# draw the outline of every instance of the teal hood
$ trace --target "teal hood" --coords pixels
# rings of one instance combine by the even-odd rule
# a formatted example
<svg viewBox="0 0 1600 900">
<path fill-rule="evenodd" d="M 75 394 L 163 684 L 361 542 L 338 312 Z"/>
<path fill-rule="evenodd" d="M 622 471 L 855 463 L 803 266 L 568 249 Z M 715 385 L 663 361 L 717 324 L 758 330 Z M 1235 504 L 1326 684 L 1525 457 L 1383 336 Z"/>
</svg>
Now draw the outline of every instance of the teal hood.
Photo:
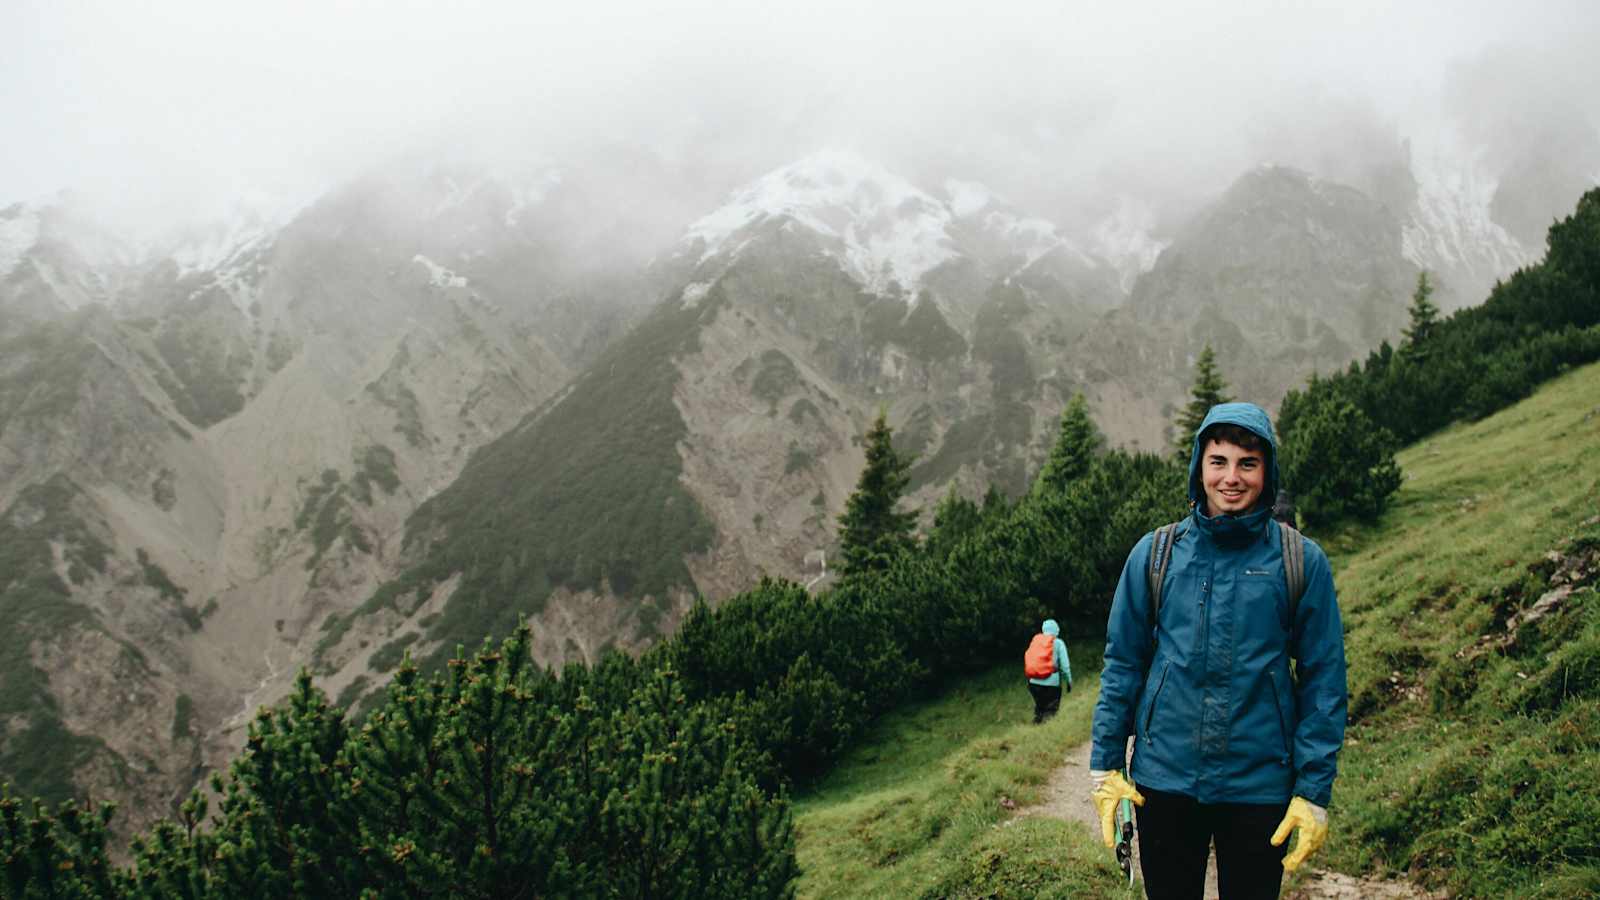
<svg viewBox="0 0 1600 900">
<path fill-rule="evenodd" d="M 1204 494 L 1200 479 L 1201 448 L 1200 435 L 1209 426 L 1220 423 L 1240 426 L 1260 436 L 1267 443 L 1266 480 L 1257 509 L 1270 509 L 1275 501 L 1279 490 L 1280 480 L 1277 456 L 1278 450 L 1270 418 L 1261 407 L 1249 402 L 1229 402 L 1213 406 L 1194 435 L 1190 459 L 1188 495 L 1192 503 L 1203 508 Z"/>
</svg>

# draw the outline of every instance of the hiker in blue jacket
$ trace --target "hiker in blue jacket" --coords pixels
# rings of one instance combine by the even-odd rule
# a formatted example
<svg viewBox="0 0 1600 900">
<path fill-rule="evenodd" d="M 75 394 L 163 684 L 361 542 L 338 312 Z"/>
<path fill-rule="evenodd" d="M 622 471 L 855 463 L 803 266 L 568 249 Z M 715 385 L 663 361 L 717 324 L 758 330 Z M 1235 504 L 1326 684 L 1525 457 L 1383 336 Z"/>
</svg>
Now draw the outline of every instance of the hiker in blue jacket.
<svg viewBox="0 0 1600 900">
<path fill-rule="evenodd" d="M 1072 680 L 1069 657 L 1065 644 L 1059 637 L 1060 631 L 1058 623 L 1053 619 L 1045 619 L 1042 624 L 1040 635 L 1035 636 L 1035 641 L 1042 643 L 1041 636 L 1049 639 L 1050 646 L 1051 672 L 1047 675 L 1028 678 L 1029 690 L 1035 702 L 1034 724 L 1038 724 L 1055 715 L 1059 709 L 1063 682 L 1070 693 Z M 1031 644 L 1028 656 L 1032 655 L 1033 646 Z M 1031 664 L 1030 660 L 1025 660 L 1025 664 Z"/>
<path fill-rule="evenodd" d="M 1191 514 L 1175 526 L 1155 561 L 1166 560 L 1159 605 L 1151 602 L 1153 532 L 1138 541 L 1126 561 L 1110 611 L 1101 687 L 1093 721 L 1091 779 L 1104 842 L 1112 847 L 1114 810 L 1123 797 L 1140 807 L 1136 817 L 1145 890 L 1151 898 L 1201 897 L 1209 846 L 1215 840 L 1220 895 L 1229 898 L 1277 897 L 1283 871 L 1295 868 L 1326 839 L 1326 813 L 1346 723 L 1347 685 L 1340 613 L 1327 557 L 1316 544 L 1276 525 L 1270 518 L 1279 483 L 1277 451 L 1268 414 L 1251 403 L 1224 403 L 1211 408 L 1194 440 L 1189 479 Z M 1296 604 L 1289 595 L 1284 540 L 1303 540 L 1303 593 Z M 1128 779 L 1122 775 L 1130 735 L 1135 739 Z"/>
</svg>

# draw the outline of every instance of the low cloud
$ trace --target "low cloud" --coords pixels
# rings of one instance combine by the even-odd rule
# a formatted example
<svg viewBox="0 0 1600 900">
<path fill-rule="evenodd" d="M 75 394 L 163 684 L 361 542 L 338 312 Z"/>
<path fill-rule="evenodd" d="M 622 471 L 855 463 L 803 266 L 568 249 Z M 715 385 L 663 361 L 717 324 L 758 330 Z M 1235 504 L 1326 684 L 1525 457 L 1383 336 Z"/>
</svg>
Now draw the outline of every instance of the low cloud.
<svg viewBox="0 0 1600 900">
<path fill-rule="evenodd" d="M 988 181 L 1013 201 L 1064 220 L 1091 216 L 1126 195 L 1174 213 L 1193 206 L 1258 161 L 1283 162 L 1356 183 L 1403 154 L 1405 136 L 1447 123 L 1500 159 L 1516 157 L 1516 143 L 1553 121 L 1580 136 L 1595 128 L 1600 14 L 1580 2 L 1427 4 L 1343 3 L 1126 4 L 1088 9 L 1044 2 L 990 4 L 814 2 L 791 8 L 729 2 L 532 4 L 508 2 L 297 2 L 253 4 L 166 0 L 151 4 L 28 0 L 0 12 L 0 27 L 18 50 L 0 65 L 0 205 L 70 187 L 100 198 L 124 219 L 153 221 L 217 212 L 243 193 L 306 198 L 385 159 L 426 149 L 509 159 L 582 159 L 590 147 L 635 145 L 701 179 L 712 194 L 824 145 L 850 146 L 919 177 L 959 174 Z"/>
</svg>

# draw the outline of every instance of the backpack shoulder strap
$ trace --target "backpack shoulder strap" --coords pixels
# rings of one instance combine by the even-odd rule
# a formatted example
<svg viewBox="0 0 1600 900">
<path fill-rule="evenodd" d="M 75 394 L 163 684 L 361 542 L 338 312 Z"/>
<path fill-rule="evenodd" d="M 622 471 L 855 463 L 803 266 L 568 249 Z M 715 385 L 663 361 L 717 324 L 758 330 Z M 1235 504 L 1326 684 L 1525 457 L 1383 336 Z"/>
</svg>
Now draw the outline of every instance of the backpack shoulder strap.
<svg viewBox="0 0 1600 900">
<path fill-rule="evenodd" d="M 1155 530 L 1147 566 L 1147 583 L 1151 598 L 1151 612 L 1152 630 L 1157 620 L 1162 599 L 1164 579 L 1169 565 L 1173 548 L 1181 534 L 1178 530 L 1181 520 L 1160 527 Z"/>
<path fill-rule="evenodd" d="M 1291 631 L 1297 615 L 1299 603 L 1306 589 L 1306 582 L 1303 537 L 1294 527 L 1284 522 L 1275 520 L 1280 530 L 1282 540 L 1281 547 L 1288 597 L 1288 607 Z"/>
</svg>

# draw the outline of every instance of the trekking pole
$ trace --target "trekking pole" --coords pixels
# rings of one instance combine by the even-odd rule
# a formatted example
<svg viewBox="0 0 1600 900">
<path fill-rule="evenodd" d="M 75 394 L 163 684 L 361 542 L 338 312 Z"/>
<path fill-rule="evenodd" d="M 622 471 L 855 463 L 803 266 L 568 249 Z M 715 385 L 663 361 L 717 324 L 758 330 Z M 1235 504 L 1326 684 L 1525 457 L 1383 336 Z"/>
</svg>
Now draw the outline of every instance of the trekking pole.
<svg viewBox="0 0 1600 900">
<path fill-rule="evenodd" d="M 1118 802 L 1115 818 L 1117 841 L 1115 852 L 1117 861 L 1127 879 L 1127 883 L 1130 888 L 1134 885 L 1133 852 L 1134 820 L 1133 805 L 1130 799 L 1124 797 Z"/>
</svg>

